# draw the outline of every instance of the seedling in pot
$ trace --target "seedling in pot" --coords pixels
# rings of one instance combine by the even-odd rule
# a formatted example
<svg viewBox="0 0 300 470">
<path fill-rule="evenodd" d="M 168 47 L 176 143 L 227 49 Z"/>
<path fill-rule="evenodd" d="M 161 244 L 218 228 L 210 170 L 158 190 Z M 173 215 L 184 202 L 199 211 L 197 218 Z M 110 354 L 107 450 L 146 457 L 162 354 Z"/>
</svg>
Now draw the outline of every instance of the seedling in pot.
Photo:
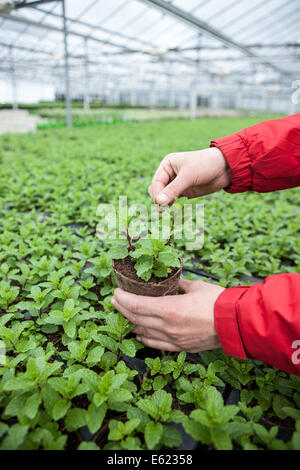
<svg viewBox="0 0 300 470">
<path fill-rule="evenodd" d="M 172 244 L 172 240 L 160 240 L 149 238 L 142 238 L 134 242 L 127 229 L 126 237 L 127 239 L 127 247 L 121 246 L 113 247 L 110 252 L 111 257 L 113 261 L 113 266 L 118 285 L 125 290 L 140 295 L 159 296 L 176 294 L 183 265 L 180 251 Z"/>
</svg>

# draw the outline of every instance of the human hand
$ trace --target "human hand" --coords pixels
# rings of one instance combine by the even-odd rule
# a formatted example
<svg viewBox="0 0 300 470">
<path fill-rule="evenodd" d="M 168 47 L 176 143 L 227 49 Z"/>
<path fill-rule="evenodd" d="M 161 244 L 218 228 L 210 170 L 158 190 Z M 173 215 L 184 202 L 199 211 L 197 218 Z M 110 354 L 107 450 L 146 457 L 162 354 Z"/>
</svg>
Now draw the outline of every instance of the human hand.
<svg viewBox="0 0 300 470">
<path fill-rule="evenodd" d="M 221 151 L 217 148 L 213 147 L 205 150 L 170 154 L 164 158 L 154 176 L 152 183 L 149 188 L 149 193 L 153 201 L 163 206 L 167 205 L 173 202 L 176 197 L 185 196 L 189 198 L 193 198 L 209 194 L 230 186 L 231 182 L 231 172 L 226 160 Z"/>
<path fill-rule="evenodd" d="M 189 281 L 181 279 L 179 287 L 183 295 L 160 297 L 144 297 L 128 293 L 118 288 L 114 293 L 114 297 L 110 300 L 117 310 L 136 326 L 133 331 L 137 334 L 137 339 L 152 348 L 169 351 L 184 351 L 192 353 L 219 348 L 221 347 L 214 324 L 214 306 L 217 299 L 224 290 L 224 288 L 201 281 Z"/>
</svg>

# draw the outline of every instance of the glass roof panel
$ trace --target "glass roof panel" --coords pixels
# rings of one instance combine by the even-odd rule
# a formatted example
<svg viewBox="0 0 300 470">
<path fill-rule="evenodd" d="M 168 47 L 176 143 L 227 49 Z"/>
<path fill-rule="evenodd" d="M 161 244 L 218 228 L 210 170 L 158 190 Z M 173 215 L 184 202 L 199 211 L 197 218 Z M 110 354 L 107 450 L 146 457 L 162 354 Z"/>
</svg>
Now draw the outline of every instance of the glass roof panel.
<svg viewBox="0 0 300 470">
<path fill-rule="evenodd" d="M 299 77 L 299 48 L 281 47 L 250 48 L 251 52 L 259 57 L 248 58 L 242 50 L 227 46 L 217 37 L 201 31 L 194 26 L 154 6 L 151 1 L 143 0 L 66 0 L 69 34 L 68 38 L 71 68 L 74 79 L 84 76 L 84 58 L 86 53 L 91 70 L 96 74 L 100 71 L 130 81 L 134 75 L 137 84 L 142 87 L 144 82 L 162 77 L 163 82 L 171 69 L 173 76 L 191 75 L 195 73 L 196 62 L 199 57 L 203 74 L 219 74 L 233 80 L 242 71 L 252 79 L 254 70 L 258 70 L 269 80 L 271 76 L 278 80 L 278 72 L 268 66 L 266 62 L 273 63 L 285 73 L 291 73 L 291 79 Z M 244 46 L 260 43 L 269 46 L 273 44 L 300 42 L 300 17 L 299 0 L 229 0 L 225 2 L 221 0 L 165 0 L 167 5 L 173 5 L 189 13 L 228 38 Z M 30 69 L 30 60 L 36 74 L 45 80 L 53 78 L 53 72 L 63 78 L 64 55 L 61 10 L 61 2 L 46 2 L 33 8 L 24 8 L 12 11 L 10 16 L 0 17 L 0 47 L 1 67 L 9 66 L 10 46 L 14 45 L 14 56 L 18 73 L 22 74 L 22 70 L 28 74 Z M 84 37 L 89 39 L 86 47 Z M 199 54 L 198 48 L 200 44 L 202 49 Z"/>
</svg>

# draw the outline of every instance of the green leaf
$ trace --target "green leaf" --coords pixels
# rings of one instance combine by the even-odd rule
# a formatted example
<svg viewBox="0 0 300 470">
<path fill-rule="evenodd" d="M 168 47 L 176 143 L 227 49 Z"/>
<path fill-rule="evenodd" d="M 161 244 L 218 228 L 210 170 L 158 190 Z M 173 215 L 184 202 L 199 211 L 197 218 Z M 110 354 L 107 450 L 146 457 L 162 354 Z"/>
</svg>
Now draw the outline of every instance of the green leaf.
<svg viewBox="0 0 300 470">
<path fill-rule="evenodd" d="M 283 407 L 282 410 L 283 414 L 284 413 L 288 416 L 295 419 L 296 420 L 300 420 L 300 410 L 294 409 L 296 408 L 288 407 Z"/>
<path fill-rule="evenodd" d="M 118 403 L 130 401 L 132 399 L 132 395 L 130 391 L 123 389 L 119 389 L 121 390 L 116 390 L 112 391 L 109 395 L 109 401 L 112 403 Z"/>
<path fill-rule="evenodd" d="M 220 429 L 217 429 L 213 430 L 212 428 L 211 433 L 212 440 L 217 450 L 232 450 L 232 442 L 228 434 Z"/>
<path fill-rule="evenodd" d="M 65 332 L 70 338 L 74 339 L 76 335 L 76 322 L 73 320 L 68 321 L 70 322 L 65 322 L 63 323 L 63 327 Z"/>
<path fill-rule="evenodd" d="M 52 416 L 55 421 L 59 420 L 60 419 L 65 416 L 71 404 L 68 400 L 60 399 L 55 404 L 52 411 Z"/>
<path fill-rule="evenodd" d="M 190 420 L 186 420 L 183 424 L 185 431 L 195 439 L 205 445 L 210 445 L 212 441 L 209 433 L 206 426 L 203 426 L 201 423 L 193 421 L 192 419 L 188 419 Z"/>
<path fill-rule="evenodd" d="M 176 428 L 169 426 L 163 426 L 163 434 L 162 443 L 168 448 L 174 448 L 178 447 L 182 444 L 183 440 L 180 432 Z"/>
<path fill-rule="evenodd" d="M 111 258 L 116 260 L 125 259 L 128 255 L 128 251 L 125 247 L 119 246 L 115 246 L 110 249 L 109 254 L 111 257 Z"/>
<path fill-rule="evenodd" d="M 135 357 L 137 349 L 133 340 L 125 339 L 120 343 L 119 347 L 123 354 L 124 354 L 130 357 Z"/>
<path fill-rule="evenodd" d="M 151 416 L 152 418 L 157 419 L 159 418 L 159 410 L 158 406 L 149 399 L 142 399 L 137 402 L 137 406 L 143 411 Z"/>
<path fill-rule="evenodd" d="M 146 281 L 148 281 L 151 277 L 151 270 L 153 266 L 153 258 L 149 256 L 143 256 L 139 258 L 139 259 L 135 264 L 135 268 L 137 275 L 137 276 Z"/>
<path fill-rule="evenodd" d="M 3 423 L 0 422 L 0 438 L 7 432 L 9 428 L 7 424 Z"/>
<path fill-rule="evenodd" d="M 86 359 L 87 364 L 91 367 L 92 367 L 98 364 L 100 361 L 104 353 L 105 349 L 105 348 L 101 346 L 97 346 L 90 350 Z"/>
<path fill-rule="evenodd" d="M 67 416 L 65 420 L 65 424 L 69 432 L 70 431 L 74 431 L 86 425 L 86 414 L 87 414 L 86 410 L 78 408 L 74 408 L 70 410 L 69 410 L 67 414 Z"/>
<path fill-rule="evenodd" d="M 93 450 L 99 451 L 101 449 L 93 442 L 83 442 L 79 445 L 78 450 L 88 451 Z"/>
<path fill-rule="evenodd" d="M 17 416 L 23 411 L 27 399 L 27 396 L 23 394 L 17 394 L 19 395 L 12 396 L 5 409 L 5 416 L 10 416 L 8 417 Z"/>
<path fill-rule="evenodd" d="M 133 431 L 137 428 L 140 423 L 140 419 L 132 419 L 125 423 L 124 428 L 124 433 L 125 435 L 129 435 L 133 433 Z"/>
<path fill-rule="evenodd" d="M 94 404 L 90 404 L 87 413 L 86 418 L 86 422 L 89 429 L 92 434 L 96 433 L 101 427 L 107 411 L 107 407 L 106 404 L 102 404 L 101 406 L 97 408 Z"/>
<path fill-rule="evenodd" d="M 290 401 L 285 397 L 282 395 L 275 395 L 273 399 L 273 409 L 275 413 L 279 418 L 283 420 L 287 418 L 288 415 L 283 411 L 283 408 L 286 407 L 290 407 L 291 405 Z"/>
<path fill-rule="evenodd" d="M 36 415 L 40 404 L 42 400 L 42 398 L 40 392 L 36 392 L 28 398 L 25 404 L 24 413 L 31 419 L 33 419 Z"/>
<path fill-rule="evenodd" d="M 159 262 L 168 267 L 180 267 L 180 258 L 179 254 L 176 251 L 168 250 L 167 249 L 159 253 L 158 260 Z"/>
<path fill-rule="evenodd" d="M 162 376 L 158 376 L 154 378 L 153 383 L 153 388 L 155 391 L 163 389 L 167 384 L 168 382 L 166 378 Z"/>
<path fill-rule="evenodd" d="M 9 428 L 7 436 L 5 437 L 0 445 L 0 449 L 3 450 L 17 450 L 22 444 L 23 443 L 28 430 L 28 426 L 23 425 L 19 424 L 16 424 Z"/>
<path fill-rule="evenodd" d="M 127 380 L 128 376 L 128 374 L 124 373 L 121 373 L 117 374 L 112 377 L 111 386 L 111 390 L 118 389 L 120 388 L 123 383 Z"/>
<path fill-rule="evenodd" d="M 163 434 L 163 425 L 160 423 L 156 423 L 152 421 L 149 421 L 146 426 L 144 436 L 145 434 L 145 439 L 147 446 L 147 448 L 151 450 L 155 448 L 155 447 L 159 442 L 160 441 Z"/>
</svg>

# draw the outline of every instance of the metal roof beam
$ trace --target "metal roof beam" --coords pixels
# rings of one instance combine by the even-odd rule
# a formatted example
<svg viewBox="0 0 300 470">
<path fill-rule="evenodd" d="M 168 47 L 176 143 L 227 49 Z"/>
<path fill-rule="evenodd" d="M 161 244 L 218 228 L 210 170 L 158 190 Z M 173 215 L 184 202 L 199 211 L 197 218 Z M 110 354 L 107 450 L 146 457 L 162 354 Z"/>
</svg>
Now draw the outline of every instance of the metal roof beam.
<svg viewBox="0 0 300 470">
<path fill-rule="evenodd" d="M 14 8 L 15 10 L 27 7 L 31 7 L 36 6 L 42 4 L 54 2 L 60 1 L 62 0 L 37 0 L 35 1 L 25 2 L 25 1 L 21 3 L 16 3 L 14 4 Z"/>
<path fill-rule="evenodd" d="M 96 28 L 108 34 L 114 35 L 119 34 L 117 35 L 129 41 L 133 41 L 138 42 L 146 46 L 152 46 L 153 48 L 153 43 L 146 41 L 141 40 L 143 39 L 133 37 L 128 35 L 121 32 L 116 33 L 116 32 L 101 26 L 102 25 L 97 25 L 97 27 L 85 21 L 83 21 L 77 18 L 78 19 L 72 19 L 74 18 L 67 17 L 67 22 L 69 22 L 76 25 L 77 24 L 87 27 L 92 28 Z M 42 8 L 38 7 L 34 7 L 35 10 L 41 12 L 46 13 L 51 16 L 60 18 L 62 16 L 57 13 L 53 12 L 50 12 Z"/>
<path fill-rule="evenodd" d="M 26 24 L 30 26 L 36 27 L 50 31 L 59 33 L 63 34 L 63 29 L 59 27 L 46 23 L 40 23 L 21 16 L 8 15 L 4 14 L 0 14 L 0 16 L 9 21 Z M 103 40 L 94 37 L 90 35 L 83 34 L 75 31 L 69 30 L 67 35 L 78 37 L 84 39 L 90 40 L 99 43 L 104 44 L 121 49 L 125 51 L 130 51 L 131 49 L 121 45 L 112 42 L 108 40 Z M 144 51 L 140 51 L 141 53 Z"/>
<path fill-rule="evenodd" d="M 186 11 L 179 8 L 174 5 L 163 0 L 140 0 L 140 1 L 149 5 L 150 4 L 159 9 L 170 14 L 178 19 L 203 32 L 205 32 L 210 36 L 220 41 L 227 46 L 238 50 L 249 57 L 257 57 L 257 55 L 250 51 L 248 48 L 233 40 L 208 24 L 204 22 L 195 16 Z M 283 75 L 290 77 L 290 73 L 286 72 L 273 64 L 268 62 L 263 63 L 270 68 Z"/>
<path fill-rule="evenodd" d="M 88 35 L 71 30 L 69 30 L 67 35 L 81 38 L 81 39 L 93 41 L 102 44 L 117 48 L 120 53 L 138 53 L 143 54 L 148 56 L 152 56 L 151 52 L 147 51 L 139 50 L 135 50 L 112 42 L 112 41 L 96 38 L 91 35 Z M 26 24 L 30 26 L 36 27 L 50 31 L 59 33 L 63 34 L 63 29 L 59 27 L 46 23 L 42 23 L 34 21 L 24 17 L 4 14 L 0 14 L 0 16 L 9 21 L 13 21 L 19 23 Z M 176 61 L 179 63 L 185 63 L 191 65 L 195 64 L 194 60 L 187 57 L 182 56 Z"/>
<path fill-rule="evenodd" d="M 197 51 L 202 50 L 200 51 L 213 50 L 227 50 L 228 52 L 228 47 L 224 46 L 205 46 L 205 45 L 200 47 L 196 45 L 195 46 L 180 48 L 181 47 L 176 47 L 168 49 L 168 52 L 180 52 Z M 264 48 L 268 49 L 273 48 L 271 49 L 280 48 L 298 48 L 300 47 L 300 43 L 295 42 L 297 43 L 292 43 L 270 44 L 248 44 L 244 46 L 250 49 Z"/>
<path fill-rule="evenodd" d="M 233 40 L 229 37 L 223 34 L 219 31 L 188 12 L 181 9 L 172 4 L 169 3 L 164 0 L 140 0 L 140 1 L 149 5 L 150 4 L 186 23 L 203 32 L 203 31 L 215 39 L 220 41 L 229 47 L 234 48 L 240 51 L 249 56 L 253 55 L 248 49 Z"/>
</svg>

